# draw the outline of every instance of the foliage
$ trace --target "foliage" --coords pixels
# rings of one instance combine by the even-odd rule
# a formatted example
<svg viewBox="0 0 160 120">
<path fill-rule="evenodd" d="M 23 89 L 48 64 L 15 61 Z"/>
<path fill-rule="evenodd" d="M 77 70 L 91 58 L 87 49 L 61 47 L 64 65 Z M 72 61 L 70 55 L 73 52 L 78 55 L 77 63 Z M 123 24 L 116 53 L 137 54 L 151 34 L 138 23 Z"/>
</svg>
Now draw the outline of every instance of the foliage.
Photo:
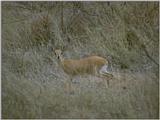
<svg viewBox="0 0 160 120">
<path fill-rule="evenodd" d="M 84 118 L 140 118 L 158 118 L 158 95 L 159 51 L 159 9 L 158 2 L 71 2 L 15 2 L 3 1 L 2 4 L 2 118 Z M 111 86 L 104 88 L 103 80 L 90 75 L 86 76 L 78 76 L 73 79 L 79 83 L 73 84 L 75 91 L 75 95 L 69 95 L 65 93 L 65 84 L 68 78 L 58 63 L 53 53 L 55 48 L 63 48 L 65 58 L 79 58 L 91 55 L 99 55 L 104 57 L 109 60 L 110 66 L 115 77 L 111 82 Z"/>
</svg>

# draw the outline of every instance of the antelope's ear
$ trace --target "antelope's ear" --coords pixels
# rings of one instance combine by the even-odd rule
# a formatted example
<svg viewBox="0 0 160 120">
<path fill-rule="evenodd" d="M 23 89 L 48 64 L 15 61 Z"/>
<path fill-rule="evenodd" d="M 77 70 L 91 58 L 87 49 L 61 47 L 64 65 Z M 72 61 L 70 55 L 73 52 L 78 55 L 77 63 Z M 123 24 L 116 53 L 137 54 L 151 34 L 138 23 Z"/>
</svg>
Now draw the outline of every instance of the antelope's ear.
<svg viewBox="0 0 160 120">
<path fill-rule="evenodd" d="M 52 52 L 54 52 L 54 55 L 56 55 L 55 49 L 53 47 Z"/>
<path fill-rule="evenodd" d="M 54 52 L 55 57 L 56 55 L 55 50 Z"/>
<path fill-rule="evenodd" d="M 67 50 L 67 46 L 65 45 L 61 47 L 62 52 Z"/>
</svg>

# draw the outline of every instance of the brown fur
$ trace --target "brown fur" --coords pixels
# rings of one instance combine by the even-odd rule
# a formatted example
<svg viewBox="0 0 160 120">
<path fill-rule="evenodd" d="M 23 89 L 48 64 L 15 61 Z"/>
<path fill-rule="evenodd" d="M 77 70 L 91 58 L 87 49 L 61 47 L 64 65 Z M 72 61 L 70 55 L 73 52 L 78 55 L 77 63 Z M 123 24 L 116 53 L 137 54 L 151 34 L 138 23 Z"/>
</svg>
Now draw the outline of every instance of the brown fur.
<svg viewBox="0 0 160 120">
<path fill-rule="evenodd" d="M 97 56 L 90 56 L 92 57 L 87 57 L 79 60 L 67 59 L 62 61 L 62 65 L 65 72 L 68 74 L 72 75 L 83 74 L 87 73 L 88 74 L 94 74 L 99 71 L 96 70 L 99 70 L 103 65 L 108 64 L 107 60 L 104 59 L 104 58 Z"/>
<path fill-rule="evenodd" d="M 108 61 L 105 59 L 101 57 L 97 56 L 92 56 L 84 58 L 78 60 L 70 59 L 65 59 L 63 58 L 61 50 L 55 50 L 55 53 L 58 58 L 59 58 L 64 71 L 66 73 L 73 76 L 73 75 L 82 74 L 94 74 L 98 73 L 98 72 L 102 66 L 107 65 L 108 65 Z"/>
</svg>

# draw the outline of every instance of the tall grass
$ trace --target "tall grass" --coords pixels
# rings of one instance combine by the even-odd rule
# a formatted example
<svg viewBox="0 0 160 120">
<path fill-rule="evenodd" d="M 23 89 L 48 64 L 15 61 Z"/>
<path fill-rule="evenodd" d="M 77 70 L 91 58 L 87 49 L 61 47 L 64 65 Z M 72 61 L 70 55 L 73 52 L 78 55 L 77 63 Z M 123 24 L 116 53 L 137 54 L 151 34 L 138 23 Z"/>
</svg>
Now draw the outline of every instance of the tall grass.
<svg viewBox="0 0 160 120">
<path fill-rule="evenodd" d="M 159 37 L 159 29 L 158 25 L 159 17 L 159 9 L 158 2 L 62 2 L 2 2 L 2 118 L 50 118 L 136 118 L 159 118 L 158 98 L 159 68 L 158 62 L 159 60 Z M 110 82 L 110 86 L 106 89 L 102 79 L 91 75 L 77 76 L 72 79 L 77 82 L 72 84 L 75 92 L 72 96 L 66 93 L 66 84 L 68 77 L 63 71 L 52 51 L 57 48 L 63 48 L 65 58 L 80 58 L 91 55 L 99 55 L 109 59 L 110 66 L 115 77 Z"/>
</svg>

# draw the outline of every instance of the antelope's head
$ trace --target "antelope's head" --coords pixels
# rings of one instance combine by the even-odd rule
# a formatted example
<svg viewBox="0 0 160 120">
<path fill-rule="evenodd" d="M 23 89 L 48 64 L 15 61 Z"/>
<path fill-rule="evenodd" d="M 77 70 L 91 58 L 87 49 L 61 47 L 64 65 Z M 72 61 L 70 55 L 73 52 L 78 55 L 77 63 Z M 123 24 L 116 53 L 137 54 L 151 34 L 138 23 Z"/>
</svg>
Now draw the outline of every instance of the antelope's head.
<svg viewBox="0 0 160 120">
<path fill-rule="evenodd" d="M 62 51 L 59 49 L 57 49 L 53 52 L 55 52 L 55 56 L 56 56 L 58 60 L 62 61 L 63 60 L 62 57 L 63 59 L 62 55 Z"/>
</svg>

